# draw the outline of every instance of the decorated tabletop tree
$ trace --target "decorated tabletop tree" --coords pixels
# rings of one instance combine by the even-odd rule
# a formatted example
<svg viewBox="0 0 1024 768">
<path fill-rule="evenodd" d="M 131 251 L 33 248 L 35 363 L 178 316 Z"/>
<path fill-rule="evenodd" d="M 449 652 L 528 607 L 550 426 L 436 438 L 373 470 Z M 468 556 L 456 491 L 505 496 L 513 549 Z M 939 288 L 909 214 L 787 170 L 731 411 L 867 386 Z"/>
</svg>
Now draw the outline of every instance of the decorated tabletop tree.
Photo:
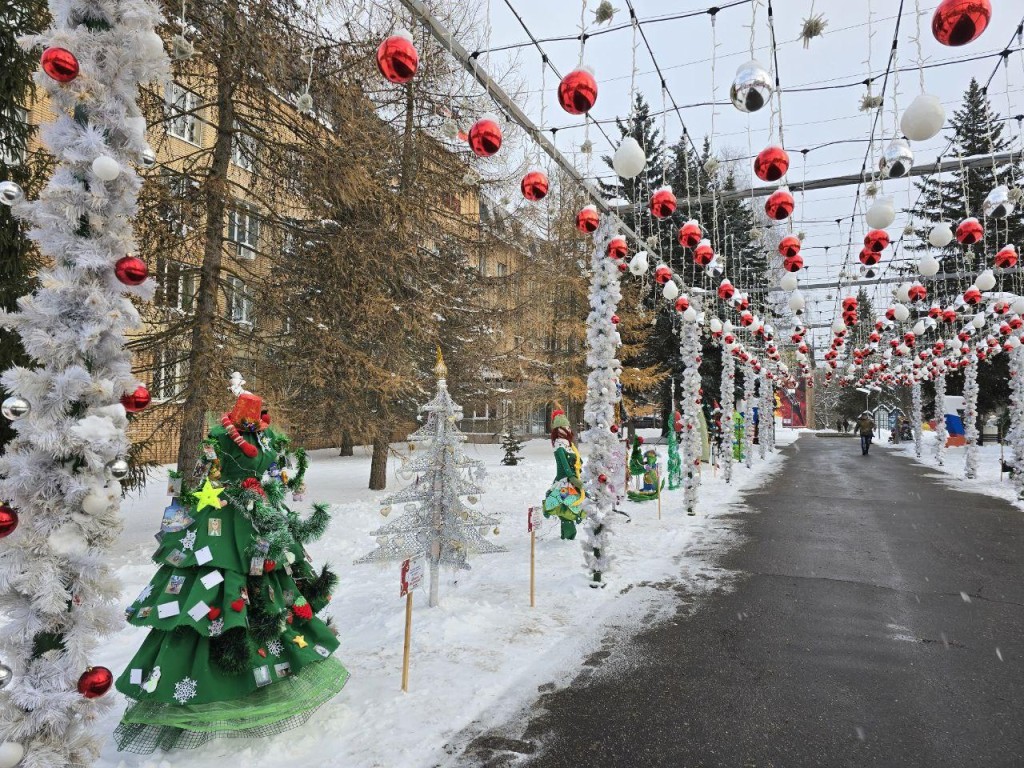
<svg viewBox="0 0 1024 768">
<path fill-rule="evenodd" d="M 317 505 L 305 521 L 285 504 L 286 493 L 302 494 L 307 461 L 303 449 L 292 451 L 288 438 L 274 430 L 260 398 L 241 389 L 241 379 L 235 378 L 236 404 L 210 432 L 192 478 L 194 490 L 184 490 L 165 511 L 154 560 L 161 567 L 126 612 L 128 622 L 151 631 L 115 685 L 131 702 L 115 734 L 120 749 L 138 752 L 197 747 L 216 737 L 270 736 L 304 723 L 314 711 L 341 690 L 349 673 L 332 655 L 339 641 L 317 614 L 328 604 L 337 579 L 326 565 L 316 573 L 304 545 L 322 535 L 329 521 L 325 505 Z"/>
</svg>

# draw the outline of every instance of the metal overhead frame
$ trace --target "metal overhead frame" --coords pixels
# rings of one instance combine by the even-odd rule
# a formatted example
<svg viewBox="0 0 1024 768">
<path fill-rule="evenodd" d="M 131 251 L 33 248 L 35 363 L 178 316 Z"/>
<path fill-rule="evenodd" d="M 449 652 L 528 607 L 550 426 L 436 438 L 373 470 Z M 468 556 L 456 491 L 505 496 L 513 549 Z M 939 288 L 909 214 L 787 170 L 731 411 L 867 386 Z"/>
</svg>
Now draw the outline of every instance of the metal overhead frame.
<svg viewBox="0 0 1024 768">
<path fill-rule="evenodd" d="M 499 107 L 531 137 L 558 166 L 584 190 L 599 210 L 616 217 L 620 230 L 644 250 L 658 256 L 637 233 L 623 222 L 616 206 L 611 206 L 554 145 L 490 75 L 482 68 L 477 57 L 472 56 L 455 38 L 439 19 L 419 0 L 399 0 L 402 4 L 426 27 L 437 42 L 457 59 L 468 73 L 472 75 Z"/>
<path fill-rule="evenodd" d="M 834 280 L 823 282 L 800 284 L 799 288 L 803 290 L 822 289 L 840 289 L 865 285 L 871 286 L 890 283 L 911 282 L 913 278 L 909 278 L 905 275 L 879 278 L 845 281 Z M 949 273 L 938 274 L 928 280 L 937 282 L 977 276 L 981 272 Z M 1013 275 L 1021 272 L 1020 266 L 1001 270 L 1000 275 Z M 784 290 L 779 286 L 774 286 L 771 290 Z"/>
</svg>

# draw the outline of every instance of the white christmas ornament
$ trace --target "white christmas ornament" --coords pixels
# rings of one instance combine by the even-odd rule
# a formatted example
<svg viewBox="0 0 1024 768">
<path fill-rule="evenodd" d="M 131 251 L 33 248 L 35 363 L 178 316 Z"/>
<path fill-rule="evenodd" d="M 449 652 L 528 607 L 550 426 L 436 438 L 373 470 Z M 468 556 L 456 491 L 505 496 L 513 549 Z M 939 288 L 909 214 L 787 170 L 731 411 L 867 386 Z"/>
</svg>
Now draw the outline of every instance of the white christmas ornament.
<svg viewBox="0 0 1024 768">
<path fill-rule="evenodd" d="M 662 292 L 665 299 L 670 302 L 674 302 L 678 297 L 680 292 L 676 283 L 672 280 L 671 280 L 665 284 Z"/>
<path fill-rule="evenodd" d="M 709 324 L 710 328 L 713 333 L 720 333 L 723 329 L 723 325 L 721 320 L 717 317 L 712 317 Z"/>
<path fill-rule="evenodd" d="M 834 333 L 839 333 L 845 329 L 845 324 L 841 318 L 836 318 L 833 323 L 831 327 Z"/>
<path fill-rule="evenodd" d="M 141 48 L 148 56 L 153 57 L 158 56 L 164 52 L 164 46 L 162 38 L 154 31 L 150 30 L 141 34 L 140 39 Z"/>
<path fill-rule="evenodd" d="M 920 336 L 924 334 L 926 330 L 925 324 L 923 320 L 919 320 L 914 326 L 912 330 L 915 336 Z"/>
<path fill-rule="evenodd" d="M 897 321 L 904 322 L 909 318 L 909 311 L 908 307 L 898 302 L 894 307 L 894 316 Z"/>
<path fill-rule="evenodd" d="M 928 240 L 931 245 L 938 248 L 943 248 L 952 242 L 954 235 L 950 224 L 946 222 L 940 222 L 932 227 L 928 236 Z"/>
<path fill-rule="evenodd" d="M 992 290 L 996 284 L 996 279 L 992 269 L 986 269 L 977 275 L 975 282 L 975 285 L 980 291 L 985 292 Z"/>
<path fill-rule="evenodd" d="M 686 309 L 683 314 L 683 318 L 688 322 L 692 323 L 696 322 L 697 318 L 697 313 L 695 309 L 691 306 Z"/>
<path fill-rule="evenodd" d="M 649 266 L 648 255 L 646 251 L 641 251 L 632 258 L 629 265 L 629 271 L 636 276 L 641 276 L 647 273 Z"/>
<path fill-rule="evenodd" d="M 911 287 L 911 283 L 905 283 L 900 284 L 895 291 L 895 296 L 898 301 L 903 302 L 907 302 L 910 300 L 909 293 Z"/>
<path fill-rule="evenodd" d="M 789 308 L 795 312 L 803 310 L 805 306 L 805 301 L 802 295 L 799 291 L 794 291 L 789 299 Z"/>
<path fill-rule="evenodd" d="M 780 281 L 780 286 L 783 291 L 794 291 L 798 286 L 798 278 L 796 273 L 786 272 L 782 277 Z"/>
<path fill-rule="evenodd" d="M 991 190 L 983 203 L 983 211 L 985 216 L 992 218 L 1004 218 L 1012 213 L 1015 207 L 1014 203 L 1009 194 L 1009 188 L 1005 185 L 999 185 Z"/>
<path fill-rule="evenodd" d="M 903 134 L 911 141 L 926 141 L 937 135 L 941 130 L 945 121 L 945 111 L 940 99 L 930 94 L 922 93 L 915 98 L 905 111 L 900 122 L 900 128 Z"/>
<path fill-rule="evenodd" d="M 972 320 L 972 324 L 976 329 L 980 329 L 984 328 L 986 321 L 985 314 L 978 312 Z"/>
<path fill-rule="evenodd" d="M 92 172 L 101 180 L 107 182 L 115 180 L 120 175 L 121 169 L 119 163 L 112 157 L 105 155 L 101 155 L 92 162 Z"/>
<path fill-rule="evenodd" d="M 1014 313 L 1020 315 L 1024 315 L 1024 297 L 1017 297 L 1013 302 L 1011 308 Z"/>
<path fill-rule="evenodd" d="M 941 266 L 940 262 L 930 254 L 926 254 L 919 262 L 918 267 L 919 273 L 923 276 L 930 277 L 937 274 Z"/>
<path fill-rule="evenodd" d="M 895 209 L 891 198 L 887 197 L 879 197 L 866 212 L 865 218 L 867 225 L 873 229 L 884 229 L 890 226 L 895 220 Z"/>
<path fill-rule="evenodd" d="M 614 154 L 612 163 L 614 171 L 621 177 L 627 179 L 634 178 L 642 172 L 647 162 L 646 155 L 638 142 L 632 137 L 626 137 L 622 141 Z"/>
<path fill-rule="evenodd" d="M 0 744 L 0 768 L 15 768 L 23 760 L 25 753 L 24 747 L 20 743 L 7 741 Z"/>
</svg>

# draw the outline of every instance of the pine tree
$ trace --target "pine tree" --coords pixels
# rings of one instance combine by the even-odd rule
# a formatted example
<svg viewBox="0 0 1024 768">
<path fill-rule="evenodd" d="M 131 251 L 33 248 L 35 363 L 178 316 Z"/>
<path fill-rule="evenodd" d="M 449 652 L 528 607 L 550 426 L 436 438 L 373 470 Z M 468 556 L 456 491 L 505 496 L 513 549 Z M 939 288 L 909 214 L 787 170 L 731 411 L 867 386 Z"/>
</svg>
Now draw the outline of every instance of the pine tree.
<svg viewBox="0 0 1024 768">
<path fill-rule="evenodd" d="M 502 460 L 502 464 L 508 466 L 514 466 L 524 459 L 520 452 L 523 446 L 523 442 L 516 436 L 511 418 L 506 418 L 506 423 L 505 432 L 501 443 L 504 453 Z"/>
</svg>

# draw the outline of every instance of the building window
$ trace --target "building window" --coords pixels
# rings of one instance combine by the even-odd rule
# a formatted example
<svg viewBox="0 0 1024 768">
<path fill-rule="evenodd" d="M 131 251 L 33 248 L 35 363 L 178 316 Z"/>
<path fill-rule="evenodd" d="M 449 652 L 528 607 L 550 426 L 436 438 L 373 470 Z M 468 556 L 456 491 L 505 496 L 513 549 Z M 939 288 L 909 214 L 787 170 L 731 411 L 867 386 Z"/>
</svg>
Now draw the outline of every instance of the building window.
<svg viewBox="0 0 1024 768">
<path fill-rule="evenodd" d="M 232 139 L 232 157 L 230 161 L 243 170 L 251 172 L 254 166 L 255 148 L 255 142 L 253 137 L 242 132 L 242 127 L 236 122 L 234 126 L 234 131 Z"/>
<path fill-rule="evenodd" d="M 504 277 L 508 275 L 508 267 L 506 263 L 498 262 L 496 265 L 496 275 L 499 277 Z"/>
<path fill-rule="evenodd" d="M 231 276 L 227 278 L 228 294 L 228 308 L 229 318 L 232 322 L 240 324 L 252 324 L 252 299 L 248 288 L 244 281 L 237 277 Z"/>
<path fill-rule="evenodd" d="M 10 167 L 22 165 L 25 161 L 26 153 L 26 146 L 14 135 L 10 135 L 0 132 L 0 164 Z M 27 121 L 27 110 L 14 106 L 12 115 L 13 121 L 24 125 Z"/>
<path fill-rule="evenodd" d="M 228 225 L 227 240 L 235 244 L 237 249 L 237 257 L 241 259 L 254 259 L 257 252 L 260 230 L 260 220 L 254 209 L 246 204 L 238 203 L 228 212 Z"/>
<path fill-rule="evenodd" d="M 158 401 L 177 400 L 184 390 L 188 372 L 188 358 L 176 350 L 168 349 L 162 349 L 157 353 L 155 361 L 156 365 L 153 373 L 152 388 L 153 397 Z"/>
<path fill-rule="evenodd" d="M 176 83 L 171 83 L 166 90 L 166 105 L 168 117 L 167 124 L 167 134 L 196 145 L 200 144 L 200 126 L 195 113 L 199 103 L 198 95 Z"/>
<path fill-rule="evenodd" d="M 188 314 L 193 313 L 197 292 L 199 275 L 196 268 L 172 260 L 161 260 L 158 264 L 160 291 L 158 295 L 158 301 L 167 307 Z"/>
</svg>

